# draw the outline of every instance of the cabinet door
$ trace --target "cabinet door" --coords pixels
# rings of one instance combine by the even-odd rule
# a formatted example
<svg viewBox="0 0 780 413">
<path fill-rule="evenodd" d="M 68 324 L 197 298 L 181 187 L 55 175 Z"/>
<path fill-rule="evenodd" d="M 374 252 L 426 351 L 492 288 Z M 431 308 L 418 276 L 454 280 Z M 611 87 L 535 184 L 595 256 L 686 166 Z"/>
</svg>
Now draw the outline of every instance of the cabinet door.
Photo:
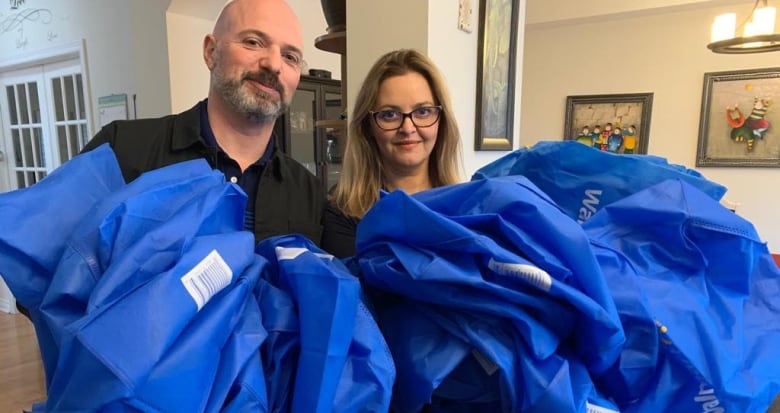
<svg viewBox="0 0 780 413">
<path fill-rule="evenodd" d="M 338 182 L 341 170 L 341 162 L 345 145 L 346 133 L 346 121 L 344 121 L 342 126 L 332 126 L 323 128 L 323 142 L 320 144 L 323 149 L 323 180 L 325 184 L 325 189 L 328 190 Z M 340 120 L 343 109 L 341 95 L 341 88 L 332 86 L 323 86 L 324 106 L 324 111 L 323 118 L 330 121 L 336 121 Z"/>
<path fill-rule="evenodd" d="M 316 145 L 318 135 L 315 126 L 315 122 L 317 118 L 317 95 L 318 89 L 317 85 L 307 85 L 302 82 L 299 86 L 290 105 L 289 112 L 289 140 L 287 141 L 289 146 L 285 149 L 288 154 L 302 164 L 314 174 L 318 174 L 317 168 Z"/>
</svg>

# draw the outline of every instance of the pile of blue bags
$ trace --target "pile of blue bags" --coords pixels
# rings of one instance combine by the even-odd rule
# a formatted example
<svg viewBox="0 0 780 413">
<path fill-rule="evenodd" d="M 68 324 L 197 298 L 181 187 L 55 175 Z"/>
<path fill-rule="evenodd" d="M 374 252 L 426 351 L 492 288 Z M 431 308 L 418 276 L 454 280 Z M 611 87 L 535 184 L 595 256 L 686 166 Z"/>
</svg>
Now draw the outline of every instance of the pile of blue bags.
<svg viewBox="0 0 780 413">
<path fill-rule="evenodd" d="M 72 159 L 36 185 L 0 196 L 0 271 L 20 304 L 29 310 L 38 338 L 46 377 L 47 399 L 32 407 L 35 412 L 326 412 L 388 411 L 395 369 L 380 331 L 367 309 L 358 279 L 342 264 L 299 235 L 275 237 L 255 246 L 253 234 L 242 230 L 246 195 L 202 160 L 184 162 L 150 172 L 125 185 L 112 151 L 107 145 Z"/>
<path fill-rule="evenodd" d="M 241 230 L 245 195 L 202 161 L 187 162 L 152 171 L 125 185 L 108 146 L 77 157 L 34 186 L 0 196 L 0 273 L 34 322 L 46 371 L 48 398 L 33 407 L 38 412 L 126 411 L 131 412 L 575 412 L 579 413 L 734 412 L 764 413 L 780 389 L 780 273 L 752 224 L 719 204 L 726 188 L 691 170 L 648 155 L 616 155 L 571 142 L 543 142 L 511 153 L 477 171 L 472 181 L 408 195 L 400 191 L 384 194 L 357 227 L 357 255 L 341 262 L 298 235 L 274 237 L 253 246 L 252 235 Z"/>
</svg>

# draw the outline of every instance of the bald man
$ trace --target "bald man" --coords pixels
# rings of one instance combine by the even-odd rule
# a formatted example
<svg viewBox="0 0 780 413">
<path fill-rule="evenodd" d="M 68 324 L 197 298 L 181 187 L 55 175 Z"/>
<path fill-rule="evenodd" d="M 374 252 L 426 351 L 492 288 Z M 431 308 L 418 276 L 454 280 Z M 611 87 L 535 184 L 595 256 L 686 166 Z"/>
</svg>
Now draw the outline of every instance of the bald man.
<svg viewBox="0 0 780 413">
<path fill-rule="evenodd" d="M 182 161 L 205 158 L 212 167 L 221 170 L 227 179 L 241 186 L 248 196 L 244 225 L 254 233 L 256 242 L 274 235 L 301 233 L 316 243 L 320 244 L 323 197 L 318 180 L 306 168 L 279 150 L 273 130 L 276 119 L 286 110 L 298 85 L 303 64 L 303 41 L 299 22 L 293 10 L 282 0 L 232 0 L 222 10 L 211 33 L 203 39 L 203 58 L 210 72 L 209 96 L 185 112 L 160 118 L 112 122 L 104 127 L 85 147 L 84 151 L 91 150 L 104 143 L 109 143 L 115 152 L 125 179 L 130 182 L 146 171 Z"/>
</svg>

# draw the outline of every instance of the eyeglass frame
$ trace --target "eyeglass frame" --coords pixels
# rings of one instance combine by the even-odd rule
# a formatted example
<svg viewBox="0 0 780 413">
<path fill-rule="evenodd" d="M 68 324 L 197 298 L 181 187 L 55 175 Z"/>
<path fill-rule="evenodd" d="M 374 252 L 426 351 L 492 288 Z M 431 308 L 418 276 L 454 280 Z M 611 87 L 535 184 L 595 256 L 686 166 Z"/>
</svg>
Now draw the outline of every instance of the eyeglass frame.
<svg viewBox="0 0 780 413">
<path fill-rule="evenodd" d="M 443 108 L 442 105 L 433 105 L 429 106 L 422 106 L 406 113 L 395 110 L 390 110 L 370 111 L 368 112 L 376 125 L 376 126 L 385 131 L 394 131 L 400 129 L 403 125 L 407 117 L 408 117 L 414 126 L 420 128 L 430 127 L 439 121 L 443 112 Z M 416 124 L 412 114 L 418 110 L 423 109 L 432 109 L 434 108 L 438 110 L 436 117 L 429 125 L 421 126 Z M 376 117 L 379 114 L 385 112 L 396 112 L 402 116 L 399 125 L 396 127 L 388 129 L 382 127 Z"/>
</svg>

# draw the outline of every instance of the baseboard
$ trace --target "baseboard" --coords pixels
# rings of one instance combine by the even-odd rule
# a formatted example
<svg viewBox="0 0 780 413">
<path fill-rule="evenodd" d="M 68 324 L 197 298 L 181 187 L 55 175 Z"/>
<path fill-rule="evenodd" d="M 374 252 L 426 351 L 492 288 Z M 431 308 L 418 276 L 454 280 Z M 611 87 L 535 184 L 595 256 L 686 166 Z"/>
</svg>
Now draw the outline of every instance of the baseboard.
<svg viewBox="0 0 780 413">
<path fill-rule="evenodd" d="M 2 298 L 0 298 L 0 310 L 1 312 L 10 313 L 17 313 L 16 304 L 14 299 Z"/>
</svg>

